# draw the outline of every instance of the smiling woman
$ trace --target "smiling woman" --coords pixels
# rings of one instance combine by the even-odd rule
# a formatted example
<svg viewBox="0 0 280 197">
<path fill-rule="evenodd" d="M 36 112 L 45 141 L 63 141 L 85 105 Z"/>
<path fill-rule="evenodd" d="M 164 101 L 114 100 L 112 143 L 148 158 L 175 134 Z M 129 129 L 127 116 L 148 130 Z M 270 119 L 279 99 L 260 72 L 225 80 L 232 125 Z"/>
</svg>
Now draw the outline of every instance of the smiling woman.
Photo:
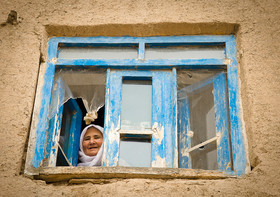
<svg viewBox="0 0 280 197">
<path fill-rule="evenodd" d="M 81 134 L 80 139 L 79 161 L 78 167 L 79 166 L 100 166 L 101 164 L 103 149 L 102 150 L 103 136 L 103 128 L 97 125 L 92 124 L 86 127 L 85 127 Z"/>
</svg>

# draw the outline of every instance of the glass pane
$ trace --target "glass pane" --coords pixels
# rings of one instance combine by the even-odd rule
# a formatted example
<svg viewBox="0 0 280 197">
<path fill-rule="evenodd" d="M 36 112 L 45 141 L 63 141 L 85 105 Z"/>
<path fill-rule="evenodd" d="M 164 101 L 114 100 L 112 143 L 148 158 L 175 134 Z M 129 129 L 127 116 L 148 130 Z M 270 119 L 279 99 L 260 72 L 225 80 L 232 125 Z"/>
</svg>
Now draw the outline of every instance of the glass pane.
<svg viewBox="0 0 280 197">
<path fill-rule="evenodd" d="M 151 141 L 149 140 L 140 140 L 142 139 L 134 140 L 129 140 L 125 139 L 120 141 L 120 149 L 119 166 L 134 167 L 150 167 L 151 165 Z"/>
<path fill-rule="evenodd" d="M 137 52 L 137 48 L 129 47 L 60 47 L 58 54 L 58 58 L 67 59 L 137 59 L 138 56 Z"/>
<path fill-rule="evenodd" d="M 59 99 L 59 106 L 64 106 L 62 105 L 72 98 L 74 99 L 78 99 L 77 102 L 81 104 L 80 108 L 82 109 L 84 116 L 89 112 L 97 111 L 100 118 L 104 112 L 98 111 L 103 107 L 105 103 L 105 98 L 106 76 L 106 70 L 102 69 L 77 69 L 73 70 L 67 69 L 57 69 L 55 75 L 56 78 L 60 78 L 62 79 L 65 91 L 64 94 L 64 99 Z M 56 111 L 51 110 L 54 112 L 50 114 L 50 119 L 56 115 Z M 103 126 L 103 121 L 99 122 L 94 124 L 97 124 Z"/>
<path fill-rule="evenodd" d="M 201 59 L 199 58 L 208 59 L 214 58 L 217 59 L 221 59 L 225 58 L 225 49 L 223 45 L 219 46 L 195 46 L 191 45 L 171 46 L 151 45 L 152 46 L 147 45 L 149 46 L 146 46 L 145 55 L 145 59 Z"/>
<path fill-rule="evenodd" d="M 223 72 L 225 70 L 219 69 L 213 69 L 209 70 L 205 69 L 194 70 L 188 69 L 182 69 L 177 71 L 177 89 L 180 90 L 188 86 L 196 83 L 200 83 L 210 78 L 219 73 Z"/>
<path fill-rule="evenodd" d="M 121 117 L 121 129 L 126 130 L 151 130 L 152 114 L 152 80 L 123 80 L 122 91 Z"/>
<path fill-rule="evenodd" d="M 190 143 L 192 147 L 201 143 L 216 136 L 215 119 L 215 115 L 213 91 L 213 84 L 211 83 L 207 85 L 194 91 L 188 95 L 189 97 L 190 124 L 191 131 L 195 132 Z M 192 168 L 197 169 L 202 169 L 213 170 L 218 169 L 217 160 L 217 146 L 213 144 L 198 148 L 193 154 L 191 151 Z"/>
</svg>

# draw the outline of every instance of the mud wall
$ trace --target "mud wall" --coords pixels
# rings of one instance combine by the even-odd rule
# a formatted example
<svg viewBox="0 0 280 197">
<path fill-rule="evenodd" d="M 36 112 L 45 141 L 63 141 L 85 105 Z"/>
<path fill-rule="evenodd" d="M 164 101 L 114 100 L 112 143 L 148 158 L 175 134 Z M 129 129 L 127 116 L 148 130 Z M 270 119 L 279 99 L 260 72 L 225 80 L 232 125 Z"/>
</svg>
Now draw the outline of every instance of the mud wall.
<svg viewBox="0 0 280 197">
<path fill-rule="evenodd" d="M 141 1 L 125 0 L 97 0 L 93 1 L 65 0 L 34 1 L 6 0 L 0 0 L 0 133 L 0 196 L 109 196 L 130 196 L 132 193 L 137 196 L 179 196 L 193 195 L 200 196 L 204 195 L 211 196 L 280 196 L 280 142 L 280 68 L 279 64 L 280 60 L 280 21 L 279 2 L 275 0 L 262 1 L 258 0 L 203 0 L 199 1 L 191 0 L 145 0 Z M 83 184 L 73 184 L 69 183 L 49 184 L 39 180 L 33 180 L 24 176 L 23 171 L 39 68 L 46 59 L 46 45 L 48 37 L 57 36 L 122 36 L 197 35 L 201 34 L 236 34 L 238 43 L 239 72 L 243 115 L 249 146 L 249 155 L 252 171 L 243 177 L 217 180 L 191 180 L 181 179 L 163 180 L 141 179 L 122 179 L 98 180 Z M 17 13 L 17 22 L 10 19 L 7 24 L 8 13 L 14 9 Z"/>
</svg>

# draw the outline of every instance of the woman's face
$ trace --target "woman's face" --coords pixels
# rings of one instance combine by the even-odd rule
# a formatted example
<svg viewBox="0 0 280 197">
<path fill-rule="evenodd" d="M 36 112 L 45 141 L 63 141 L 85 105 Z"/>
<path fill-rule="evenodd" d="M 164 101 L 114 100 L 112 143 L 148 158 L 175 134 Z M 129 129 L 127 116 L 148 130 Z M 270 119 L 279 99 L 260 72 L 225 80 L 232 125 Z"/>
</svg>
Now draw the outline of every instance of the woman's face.
<svg viewBox="0 0 280 197">
<path fill-rule="evenodd" d="M 83 144 L 83 149 L 84 153 L 88 156 L 96 156 L 98 152 L 102 145 L 103 141 L 103 136 L 101 132 L 97 129 L 93 127 L 90 127 L 87 131 L 85 135 L 84 136 L 82 146 Z"/>
</svg>

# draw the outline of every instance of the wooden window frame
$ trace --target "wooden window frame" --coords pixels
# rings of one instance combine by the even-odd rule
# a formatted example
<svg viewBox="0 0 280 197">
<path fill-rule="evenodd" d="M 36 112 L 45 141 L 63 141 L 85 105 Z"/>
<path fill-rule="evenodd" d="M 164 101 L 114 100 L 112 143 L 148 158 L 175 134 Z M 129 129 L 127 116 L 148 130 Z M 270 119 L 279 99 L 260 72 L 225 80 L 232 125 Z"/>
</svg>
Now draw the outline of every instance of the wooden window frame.
<svg viewBox="0 0 280 197">
<path fill-rule="evenodd" d="M 224 68 L 227 72 L 227 83 L 229 108 L 230 130 L 232 151 L 233 171 L 226 171 L 227 174 L 234 175 L 241 175 L 245 173 L 248 168 L 247 153 L 245 146 L 246 141 L 245 132 L 242 126 L 240 106 L 240 102 L 238 78 L 238 68 L 236 42 L 236 37 L 230 34 L 225 36 L 181 36 L 159 37 L 61 37 L 51 38 L 48 43 L 48 56 L 46 65 L 41 68 L 39 80 L 39 85 L 37 90 L 29 142 L 25 170 L 25 175 L 37 175 L 45 169 L 42 164 L 44 163 L 45 139 L 49 135 L 47 130 L 49 122 L 48 115 L 51 102 L 51 97 L 55 71 L 56 68 L 61 68 L 70 67 L 74 69 L 77 68 L 94 67 L 107 69 L 107 74 L 113 69 L 136 69 L 140 70 L 163 69 L 168 69 L 172 70 L 173 75 L 176 75 L 175 69 L 215 69 Z M 145 59 L 145 45 L 147 44 L 162 43 L 166 45 L 186 44 L 199 45 L 225 45 L 225 58 L 221 59 L 163 59 Z M 125 45 L 134 44 L 138 45 L 137 51 L 138 55 L 138 59 L 64 59 L 58 58 L 59 45 L 62 44 L 65 46 L 87 46 L 91 44 L 120 44 Z M 177 118 L 176 105 L 175 103 L 173 113 L 173 117 Z M 114 164 L 110 164 L 103 161 L 103 166 L 117 166 Z M 109 158 L 110 154 L 106 153 L 103 158 Z M 177 131 L 177 125 L 175 124 L 173 129 Z M 169 164 L 165 167 L 177 167 Z M 111 128 L 105 128 L 105 133 Z M 107 77 L 107 84 L 111 82 Z M 176 83 L 176 78 L 172 82 Z M 109 145 L 105 142 L 104 146 Z"/>
</svg>

